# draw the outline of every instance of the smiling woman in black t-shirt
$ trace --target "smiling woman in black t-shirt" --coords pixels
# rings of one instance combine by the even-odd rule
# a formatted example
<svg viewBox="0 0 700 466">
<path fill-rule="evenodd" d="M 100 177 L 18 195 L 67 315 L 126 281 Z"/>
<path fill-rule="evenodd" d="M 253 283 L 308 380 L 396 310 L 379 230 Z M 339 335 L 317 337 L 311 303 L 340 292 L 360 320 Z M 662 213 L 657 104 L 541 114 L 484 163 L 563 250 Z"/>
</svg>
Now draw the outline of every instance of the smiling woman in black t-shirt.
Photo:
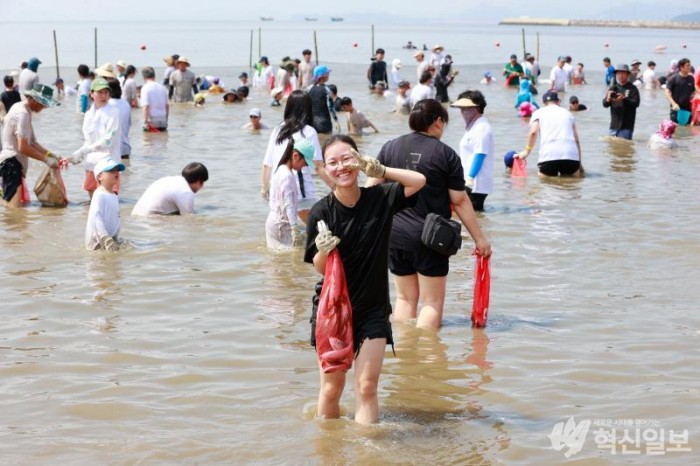
<svg viewBox="0 0 700 466">
<path fill-rule="evenodd" d="M 394 214 L 409 205 L 407 198 L 419 191 L 425 184 L 425 176 L 414 171 L 385 167 L 370 157 L 359 157 L 352 152 L 358 150 L 352 138 L 344 135 L 331 136 L 323 147 L 325 170 L 335 185 L 332 193 L 317 202 L 311 210 L 307 225 L 307 242 L 304 260 L 312 264 L 320 274 L 324 274 L 328 255 L 336 246 L 342 259 L 352 311 L 355 363 L 354 390 L 356 398 L 355 420 L 359 423 L 368 424 L 378 421 L 377 387 L 386 345 L 393 343 L 389 318 L 391 311 L 387 270 L 389 239 Z M 321 370 L 321 382 L 317 414 L 322 417 L 338 418 L 340 414 L 339 402 L 345 383 L 345 371 L 326 373 Z M 360 188 L 358 181 L 359 169 L 369 176 L 381 176 L 389 182 L 367 188 Z M 324 221 L 329 231 L 319 232 L 318 221 Z M 314 340 L 316 309 L 312 316 L 312 344 Z"/>
</svg>

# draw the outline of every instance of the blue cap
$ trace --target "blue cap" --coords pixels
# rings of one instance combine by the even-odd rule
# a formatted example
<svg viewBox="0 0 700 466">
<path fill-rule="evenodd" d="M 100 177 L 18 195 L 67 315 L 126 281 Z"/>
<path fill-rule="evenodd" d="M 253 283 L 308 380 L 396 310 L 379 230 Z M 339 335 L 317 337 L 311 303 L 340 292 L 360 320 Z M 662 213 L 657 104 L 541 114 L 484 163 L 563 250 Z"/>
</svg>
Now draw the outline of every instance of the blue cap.
<svg viewBox="0 0 700 466">
<path fill-rule="evenodd" d="M 258 63 L 267 62 L 265 63 L 269 62 L 268 57 L 266 56 L 261 56 Z"/>
<path fill-rule="evenodd" d="M 484 71 L 484 77 L 492 77 L 492 73 L 490 71 L 486 71 L 485 73 Z"/>
<path fill-rule="evenodd" d="M 318 80 L 320 77 L 328 75 L 331 71 L 331 69 L 324 65 L 319 65 L 314 68 L 313 75 L 314 80 Z"/>
<path fill-rule="evenodd" d="M 513 164 L 514 156 L 518 153 L 515 151 L 509 151 L 505 153 L 504 158 L 504 162 L 507 168 L 512 168 Z"/>
</svg>

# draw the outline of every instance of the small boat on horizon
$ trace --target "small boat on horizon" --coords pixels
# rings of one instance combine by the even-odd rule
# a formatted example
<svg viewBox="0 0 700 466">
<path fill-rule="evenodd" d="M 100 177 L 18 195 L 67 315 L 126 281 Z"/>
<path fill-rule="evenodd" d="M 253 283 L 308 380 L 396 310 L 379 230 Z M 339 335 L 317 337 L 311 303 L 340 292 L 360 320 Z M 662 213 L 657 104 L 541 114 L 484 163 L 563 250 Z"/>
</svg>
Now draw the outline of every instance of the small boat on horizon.
<svg viewBox="0 0 700 466">
<path fill-rule="evenodd" d="M 305 21 L 318 21 L 318 18 L 314 17 L 304 17 Z"/>
<path fill-rule="evenodd" d="M 330 17 L 331 21 L 335 22 L 339 22 L 343 21 L 343 18 L 341 17 Z"/>
<path fill-rule="evenodd" d="M 272 21 L 275 19 L 271 17 L 260 17 L 260 20 L 263 21 Z"/>
</svg>

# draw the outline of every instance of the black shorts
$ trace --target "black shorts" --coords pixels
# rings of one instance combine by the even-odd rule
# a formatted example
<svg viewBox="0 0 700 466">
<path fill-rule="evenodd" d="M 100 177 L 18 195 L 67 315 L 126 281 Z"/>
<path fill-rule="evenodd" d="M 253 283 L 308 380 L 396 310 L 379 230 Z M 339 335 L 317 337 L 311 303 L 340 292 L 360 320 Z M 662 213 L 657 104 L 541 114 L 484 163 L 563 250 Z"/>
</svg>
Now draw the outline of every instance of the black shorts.
<svg viewBox="0 0 700 466">
<path fill-rule="evenodd" d="M 399 276 L 408 276 L 418 273 L 425 276 L 432 277 L 442 277 L 447 276 L 449 269 L 449 257 L 440 254 L 432 250 L 421 244 L 417 249 L 412 251 L 396 249 L 390 249 L 389 254 L 389 268 L 392 274 Z"/>
<path fill-rule="evenodd" d="M 358 313 L 353 310 L 353 340 L 355 357 L 357 356 L 363 342 L 367 339 L 385 338 L 388 345 L 394 345 L 391 323 L 390 320 L 391 308 L 389 305 L 388 311 L 371 311 L 362 313 Z M 315 286 L 315 293 L 312 299 L 312 312 L 310 320 L 311 326 L 310 343 L 314 348 L 316 345 L 316 340 L 315 336 L 318 305 L 322 288 L 323 279 Z"/>
<path fill-rule="evenodd" d="M 466 187 L 466 190 L 471 201 L 473 209 L 476 211 L 484 211 L 484 203 L 486 198 L 489 194 L 477 193 L 473 193 L 470 187 Z"/>
<path fill-rule="evenodd" d="M 15 157 L 11 157 L 0 163 L 0 178 L 2 178 L 2 183 L 3 199 L 8 202 L 12 200 L 12 199 L 20 188 L 22 181 L 22 163 Z"/>
<path fill-rule="evenodd" d="M 554 160 L 552 161 L 543 162 L 538 164 L 539 172 L 547 176 L 572 176 L 580 167 L 580 161 L 572 160 Z"/>
</svg>

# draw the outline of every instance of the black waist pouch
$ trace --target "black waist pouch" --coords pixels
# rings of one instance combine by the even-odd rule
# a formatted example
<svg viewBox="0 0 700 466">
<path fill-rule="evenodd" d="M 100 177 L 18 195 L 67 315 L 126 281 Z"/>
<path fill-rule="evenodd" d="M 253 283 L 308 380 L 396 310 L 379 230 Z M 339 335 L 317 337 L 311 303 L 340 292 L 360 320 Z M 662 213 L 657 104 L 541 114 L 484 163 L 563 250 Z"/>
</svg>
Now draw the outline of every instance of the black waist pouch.
<svg viewBox="0 0 700 466">
<path fill-rule="evenodd" d="M 462 240 L 461 235 L 461 224 L 451 219 L 447 219 L 435 213 L 429 213 L 426 218 L 421 236 L 421 242 L 429 248 L 445 256 L 450 256 L 456 254 L 461 247 Z"/>
</svg>

